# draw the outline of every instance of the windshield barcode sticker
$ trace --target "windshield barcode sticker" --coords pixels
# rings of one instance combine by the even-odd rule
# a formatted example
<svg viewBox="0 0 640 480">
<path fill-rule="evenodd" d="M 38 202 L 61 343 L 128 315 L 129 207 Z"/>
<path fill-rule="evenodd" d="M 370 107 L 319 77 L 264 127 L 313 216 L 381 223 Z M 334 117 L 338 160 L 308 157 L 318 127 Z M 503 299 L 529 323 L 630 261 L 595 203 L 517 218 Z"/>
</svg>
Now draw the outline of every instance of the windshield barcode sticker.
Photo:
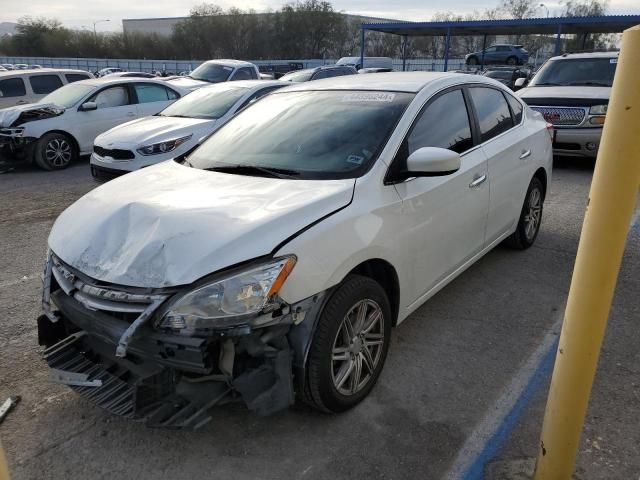
<svg viewBox="0 0 640 480">
<path fill-rule="evenodd" d="M 342 102 L 392 102 L 395 97 L 395 93 L 381 92 L 361 92 L 359 93 L 353 93 L 347 94 L 342 97 Z"/>
</svg>

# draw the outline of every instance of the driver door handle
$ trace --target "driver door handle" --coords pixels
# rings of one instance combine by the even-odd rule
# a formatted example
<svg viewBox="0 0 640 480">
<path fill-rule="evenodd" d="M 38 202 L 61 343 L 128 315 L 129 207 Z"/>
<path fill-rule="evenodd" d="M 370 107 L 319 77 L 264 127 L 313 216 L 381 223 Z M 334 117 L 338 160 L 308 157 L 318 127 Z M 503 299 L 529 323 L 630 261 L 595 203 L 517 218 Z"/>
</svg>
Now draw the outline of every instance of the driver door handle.
<svg viewBox="0 0 640 480">
<path fill-rule="evenodd" d="M 531 150 L 523 150 L 519 158 L 521 159 L 525 159 L 531 155 Z"/>
<path fill-rule="evenodd" d="M 483 175 L 476 178 L 469 184 L 469 188 L 477 188 L 487 180 L 487 178 L 486 174 L 483 174 Z"/>
<path fill-rule="evenodd" d="M 133 112 L 128 112 L 127 115 L 129 117 L 134 117 L 135 115 L 135 113 Z"/>
</svg>

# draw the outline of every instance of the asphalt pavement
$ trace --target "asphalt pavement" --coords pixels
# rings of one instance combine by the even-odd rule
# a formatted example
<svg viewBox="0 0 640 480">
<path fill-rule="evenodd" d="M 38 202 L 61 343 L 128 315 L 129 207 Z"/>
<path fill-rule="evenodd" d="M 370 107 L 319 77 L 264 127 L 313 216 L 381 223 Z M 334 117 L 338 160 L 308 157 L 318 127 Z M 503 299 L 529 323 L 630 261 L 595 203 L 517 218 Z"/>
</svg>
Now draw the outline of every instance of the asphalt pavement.
<svg viewBox="0 0 640 480">
<path fill-rule="evenodd" d="M 10 395 L 21 395 L 22 401 L 0 425 L 0 432 L 14 479 L 184 479 L 201 478 L 258 479 L 419 479 L 501 477 L 504 466 L 516 461 L 529 462 L 536 454 L 550 368 L 539 365 L 557 333 L 568 290 L 593 168 L 590 162 L 564 160 L 556 164 L 551 190 L 546 201 L 541 232 L 534 247 L 522 253 L 499 246 L 435 296 L 394 331 L 389 356 L 380 381 L 369 398 L 352 411 L 339 415 L 323 415 L 298 406 L 268 418 L 256 417 L 239 404 L 218 408 L 211 423 L 196 432 L 159 430 L 112 416 L 80 398 L 66 387 L 49 383 L 37 342 L 35 319 L 40 311 L 40 273 L 44 259 L 47 235 L 58 213 L 95 186 L 85 161 L 59 173 L 23 168 L 0 175 L 0 347 L 0 403 Z M 578 462 L 577 479 L 637 479 L 640 475 L 640 358 L 637 347 L 640 343 L 640 228 L 636 225 L 631 231 Z M 475 475 L 468 467 L 476 464 Z"/>
</svg>

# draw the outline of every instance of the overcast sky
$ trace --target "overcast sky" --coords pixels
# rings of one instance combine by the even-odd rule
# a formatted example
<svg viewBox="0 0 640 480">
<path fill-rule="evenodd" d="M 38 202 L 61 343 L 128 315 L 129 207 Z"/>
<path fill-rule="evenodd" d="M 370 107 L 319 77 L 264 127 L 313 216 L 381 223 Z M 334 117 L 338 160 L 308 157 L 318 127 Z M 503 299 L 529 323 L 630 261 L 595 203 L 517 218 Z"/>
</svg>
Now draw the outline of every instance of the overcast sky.
<svg viewBox="0 0 640 480">
<path fill-rule="evenodd" d="M 68 27 L 93 29 L 93 21 L 110 18 L 110 22 L 102 22 L 97 25 L 98 31 L 107 31 L 122 30 L 122 18 L 139 18 L 187 16 L 192 5 L 200 4 L 203 0 L 133 0 L 0 0 L 0 22 L 6 21 L 13 22 L 24 16 L 36 16 L 55 17 Z M 414 21 L 429 20 L 435 12 L 448 11 L 461 14 L 475 10 L 481 11 L 487 8 L 494 8 L 499 0 L 449 0 L 445 2 L 430 0 L 333 0 L 335 10 L 364 15 Z M 233 6 L 245 9 L 252 8 L 258 11 L 279 8 L 288 1 L 278 0 L 210 0 L 206 3 L 214 3 L 226 8 Z M 640 13 L 640 0 L 610 0 L 610 13 Z M 559 1 L 543 1 L 548 7 L 552 14 L 560 12 Z M 541 16 L 546 15 L 546 11 L 541 7 Z"/>
</svg>

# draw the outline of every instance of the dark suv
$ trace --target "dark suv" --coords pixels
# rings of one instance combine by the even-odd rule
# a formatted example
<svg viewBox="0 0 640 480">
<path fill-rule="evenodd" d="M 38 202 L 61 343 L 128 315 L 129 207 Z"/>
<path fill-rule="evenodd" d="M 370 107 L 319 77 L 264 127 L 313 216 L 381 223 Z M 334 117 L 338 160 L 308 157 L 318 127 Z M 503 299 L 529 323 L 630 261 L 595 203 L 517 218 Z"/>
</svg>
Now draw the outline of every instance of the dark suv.
<svg viewBox="0 0 640 480">
<path fill-rule="evenodd" d="M 501 45 L 493 45 L 485 49 L 483 59 L 483 51 L 474 52 L 465 56 L 466 65 L 479 65 L 483 63 L 486 65 L 490 64 L 513 65 L 525 65 L 528 61 L 529 55 L 522 45 L 499 44 Z"/>
<path fill-rule="evenodd" d="M 291 72 L 281 77 L 280 80 L 294 82 L 304 82 L 308 81 L 347 75 L 353 75 L 358 73 L 356 69 L 352 66 L 341 66 L 332 65 L 328 66 L 324 66 Z"/>
</svg>

